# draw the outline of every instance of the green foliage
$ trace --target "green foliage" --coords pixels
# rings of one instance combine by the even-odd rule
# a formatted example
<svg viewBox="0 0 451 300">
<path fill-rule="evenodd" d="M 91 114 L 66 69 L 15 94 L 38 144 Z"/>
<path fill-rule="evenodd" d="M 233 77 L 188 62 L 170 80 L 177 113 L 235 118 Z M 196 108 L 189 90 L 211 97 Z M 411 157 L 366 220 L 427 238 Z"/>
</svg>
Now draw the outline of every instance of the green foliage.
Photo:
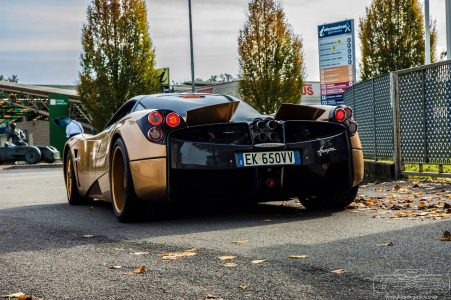
<svg viewBox="0 0 451 300">
<path fill-rule="evenodd" d="M 300 103 L 304 76 L 303 53 L 303 46 L 301 38 L 293 33 L 292 29 L 286 20 L 282 5 L 276 0 L 251 0 L 248 5 L 248 11 L 247 20 L 240 32 L 238 42 L 239 46 L 240 84 L 239 88 L 244 100 L 263 113 L 273 113 L 283 103 Z"/>
<path fill-rule="evenodd" d="M 125 101 L 136 95 L 153 93 L 159 91 L 160 87 L 155 69 L 155 55 L 148 32 L 147 11 L 144 0 L 93 0 L 87 11 L 87 20 L 82 29 L 82 40 L 83 52 L 80 59 L 82 69 L 79 75 L 79 81 L 77 87 L 82 103 L 92 117 L 94 126 L 98 130 L 102 129 L 113 114 Z"/>
<path fill-rule="evenodd" d="M 373 0 L 370 6 L 366 8 L 366 13 L 364 18 L 360 19 L 360 32 L 362 61 L 360 67 L 362 80 L 385 74 L 391 71 L 404 69 L 424 64 L 425 60 L 424 31 L 424 18 L 422 12 L 422 8 L 418 0 Z M 436 61 L 435 53 L 437 37 L 437 31 L 435 21 L 431 25 L 431 51 L 432 61 Z"/>
</svg>

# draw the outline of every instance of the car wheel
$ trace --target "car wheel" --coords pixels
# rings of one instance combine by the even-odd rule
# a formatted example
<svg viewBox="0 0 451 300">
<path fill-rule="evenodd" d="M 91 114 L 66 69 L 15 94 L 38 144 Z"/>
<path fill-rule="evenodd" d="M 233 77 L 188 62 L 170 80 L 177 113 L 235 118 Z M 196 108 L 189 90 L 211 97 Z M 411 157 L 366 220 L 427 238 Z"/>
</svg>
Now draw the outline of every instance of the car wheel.
<svg viewBox="0 0 451 300">
<path fill-rule="evenodd" d="M 299 197 L 301 204 L 305 207 L 310 210 L 336 209 L 344 209 L 352 202 L 353 202 L 357 194 L 359 186 L 356 186 L 345 192 L 325 192 L 315 196 L 303 197 Z"/>
<path fill-rule="evenodd" d="M 64 175 L 66 187 L 68 203 L 71 205 L 77 205 L 86 204 L 90 202 L 91 198 L 86 197 L 82 197 L 79 192 L 76 182 L 76 178 L 75 173 L 72 157 L 69 151 L 66 155 L 65 162 L 65 170 Z"/>
<path fill-rule="evenodd" d="M 35 147 L 28 147 L 25 154 L 25 161 L 29 164 L 35 164 L 39 162 L 41 158 L 41 153 L 39 149 Z"/>
<path fill-rule="evenodd" d="M 114 213 L 121 222 L 131 222 L 140 219 L 142 213 L 145 207 L 142 201 L 138 199 L 135 193 L 129 164 L 128 155 L 123 140 L 119 138 L 115 142 L 112 148 L 113 149 L 111 161 L 110 176 L 111 191 L 112 195 Z"/>
</svg>

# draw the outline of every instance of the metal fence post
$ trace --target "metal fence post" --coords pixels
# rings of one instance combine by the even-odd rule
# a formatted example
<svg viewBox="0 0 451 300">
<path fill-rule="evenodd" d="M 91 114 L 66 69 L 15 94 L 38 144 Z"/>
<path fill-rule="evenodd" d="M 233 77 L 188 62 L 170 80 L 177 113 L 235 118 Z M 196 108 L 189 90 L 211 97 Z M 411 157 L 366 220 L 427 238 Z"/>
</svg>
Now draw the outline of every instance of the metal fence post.
<svg viewBox="0 0 451 300">
<path fill-rule="evenodd" d="M 402 170 L 401 169 L 401 147 L 400 124 L 400 110 L 399 91 L 398 72 L 390 72 L 390 97 L 392 109 L 393 117 L 393 144 L 394 142 L 393 149 L 393 160 L 395 168 L 394 175 L 395 179 L 400 178 Z"/>
<path fill-rule="evenodd" d="M 423 115 L 422 113 L 423 119 L 423 134 L 424 154 L 424 161 L 429 164 L 429 155 L 428 142 L 427 121 L 427 114 L 426 109 L 427 111 L 426 94 L 426 71 L 424 68 L 422 71 L 422 93 L 421 98 L 422 96 Z"/>
<path fill-rule="evenodd" d="M 374 78 L 371 79 L 372 89 L 372 101 L 373 119 L 373 132 L 374 150 L 374 158 L 376 162 L 378 159 L 377 145 L 376 126 L 376 106 L 375 102 L 374 83 Z"/>
</svg>

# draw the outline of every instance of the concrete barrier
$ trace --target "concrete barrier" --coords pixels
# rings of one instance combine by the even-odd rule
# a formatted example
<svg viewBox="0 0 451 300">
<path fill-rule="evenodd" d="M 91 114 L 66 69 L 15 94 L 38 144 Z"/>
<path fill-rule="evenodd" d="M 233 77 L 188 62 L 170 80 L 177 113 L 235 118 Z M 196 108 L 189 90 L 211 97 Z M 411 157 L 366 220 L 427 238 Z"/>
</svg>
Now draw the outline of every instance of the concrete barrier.
<svg viewBox="0 0 451 300">
<path fill-rule="evenodd" d="M 393 162 L 376 161 L 370 160 L 364 160 L 364 182 L 384 181 L 395 180 L 395 166 Z"/>
</svg>

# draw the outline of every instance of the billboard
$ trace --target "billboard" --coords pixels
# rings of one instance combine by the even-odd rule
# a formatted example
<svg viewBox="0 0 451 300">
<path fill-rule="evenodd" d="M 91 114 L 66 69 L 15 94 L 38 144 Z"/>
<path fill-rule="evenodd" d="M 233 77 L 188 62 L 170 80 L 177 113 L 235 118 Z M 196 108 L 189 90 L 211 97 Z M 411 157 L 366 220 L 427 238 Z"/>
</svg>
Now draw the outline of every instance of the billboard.
<svg viewBox="0 0 451 300">
<path fill-rule="evenodd" d="M 319 61 L 320 69 L 321 95 L 321 104 L 330 105 L 338 105 L 343 103 L 343 94 L 347 88 L 355 84 L 356 78 L 355 47 L 354 20 L 346 20 L 340 22 L 325 24 L 318 26 Z"/>
</svg>

